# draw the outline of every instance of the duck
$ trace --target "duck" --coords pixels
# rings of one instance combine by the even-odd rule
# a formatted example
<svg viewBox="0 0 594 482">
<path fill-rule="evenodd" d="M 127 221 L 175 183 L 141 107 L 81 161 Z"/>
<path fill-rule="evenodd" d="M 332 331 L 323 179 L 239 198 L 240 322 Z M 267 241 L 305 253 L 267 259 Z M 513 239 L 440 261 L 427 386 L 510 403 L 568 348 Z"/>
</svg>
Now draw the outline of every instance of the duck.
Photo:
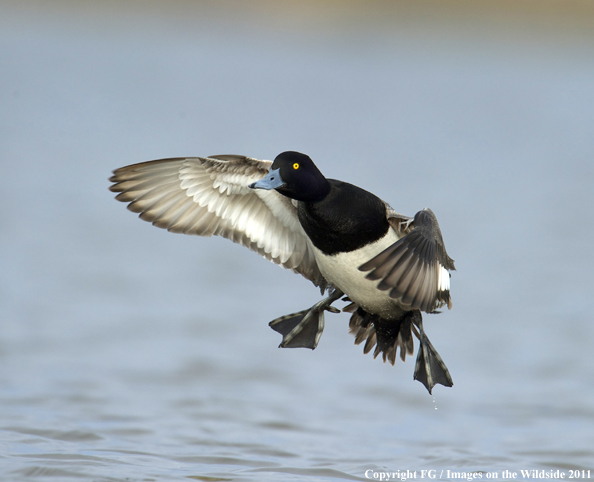
<svg viewBox="0 0 594 482">
<path fill-rule="evenodd" d="M 284 151 L 272 161 L 236 155 L 160 159 L 126 166 L 113 171 L 110 189 L 127 208 L 155 226 L 173 232 L 207 237 L 220 236 L 246 247 L 267 259 L 308 279 L 327 296 L 308 309 L 282 316 L 270 322 L 269 326 L 283 337 L 279 347 L 316 349 L 325 326 L 324 313 L 350 312 L 349 330 L 357 344 L 365 343 L 363 351 L 394 365 L 399 350 L 402 361 L 415 352 L 413 336 L 420 340 L 413 378 L 423 384 L 430 394 L 435 385 L 453 386 L 453 380 L 444 362 L 429 340 L 423 326 L 422 312 L 432 314 L 442 307 L 453 308 L 450 293 L 450 271 L 455 270 L 454 260 L 448 256 L 436 215 L 427 207 L 411 217 L 400 214 L 377 196 L 353 184 L 325 177 L 308 155 L 294 151 Z M 342 310 L 333 305 L 338 299 L 348 303 Z"/>
</svg>

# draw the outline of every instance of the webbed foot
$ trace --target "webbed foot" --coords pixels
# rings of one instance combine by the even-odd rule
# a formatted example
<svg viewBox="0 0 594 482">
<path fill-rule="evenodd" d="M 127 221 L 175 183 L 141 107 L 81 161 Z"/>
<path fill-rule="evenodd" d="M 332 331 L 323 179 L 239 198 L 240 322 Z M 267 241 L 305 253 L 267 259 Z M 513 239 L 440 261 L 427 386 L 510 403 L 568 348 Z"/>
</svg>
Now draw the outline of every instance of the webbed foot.
<svg viewBox="0 0 594 482">
<path fill-rule="evenodd" d="M 418 325 L 421 333 L 415 333 L 418 337 L 420 341 L 414 374 L 414 379 L 420 381 L 427 389 L 430 395 L 435 384 L 441 384 L 447 387 L 453 387 L 453 381 L 445 364 L 429 340 L 424 331 L 421 322 Z"/>
<path fill-rule="evenodd" d="M 301 347 L 315 349 L 321 337 L 324 327 L 324 311 L 329 311 L 335 313 L 341 312 L 336 308 L 330 305 L 344 294 L 340 290 L 335 290 L 330 295 L 314 305 L 309 309 L 283 316 L 271 321 L 268 325 L 275 331 L 283 335 L 283 339 L 279 347 L 286 348 L 296 348 Z"/>
</svg>

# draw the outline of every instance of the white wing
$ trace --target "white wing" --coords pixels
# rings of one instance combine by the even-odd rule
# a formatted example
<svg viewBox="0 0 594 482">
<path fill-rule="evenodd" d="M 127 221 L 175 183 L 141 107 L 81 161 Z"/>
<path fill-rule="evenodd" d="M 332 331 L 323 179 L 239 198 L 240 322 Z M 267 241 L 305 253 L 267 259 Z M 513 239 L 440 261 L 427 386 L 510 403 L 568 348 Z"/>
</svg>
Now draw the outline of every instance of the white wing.
<svg viewBox="0 0 594 482">
<path fill-rule="evenodd" d="M 249 189 L 249 185 L 267 174 L 272 163 L 242 156 L 222 155 L 205 158 L 185 158 L 165 159 L 136 164 L 115 170 L 110 180 L 113 184 L 109 190 L 120 193 L 115 199 L 128 203 L 128 209 L 141 214 L 139 218 L 172 232 L 204 236 L 218 235 L 245 246 L 277 264 L 301 274 L 323 290 L 327 287 L 316 263 L 312 246 L 299 222 L 296 209 L 289 199 L 274 191 Z"/>
</svg>

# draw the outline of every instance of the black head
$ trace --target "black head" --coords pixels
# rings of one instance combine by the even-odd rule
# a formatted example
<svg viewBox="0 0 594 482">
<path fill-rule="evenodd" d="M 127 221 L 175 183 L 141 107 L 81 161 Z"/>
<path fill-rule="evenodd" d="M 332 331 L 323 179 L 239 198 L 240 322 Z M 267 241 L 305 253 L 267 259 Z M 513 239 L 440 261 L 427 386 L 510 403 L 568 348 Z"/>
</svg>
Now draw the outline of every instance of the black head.
<svg viewBox="0 0 594 482">
<path fill-rule="evenodd" d="M 275 159 L 267 176 L 250 186 L 251 188 L 272 189 L 276 189 L 279 193 L 296 200 L 307 202 L 314 202 L 319 201 L 326 197 L 330 189 L 330 184 L 307 155 L 293 151 L 287 151 L 278 155 Z"/>
</svg>

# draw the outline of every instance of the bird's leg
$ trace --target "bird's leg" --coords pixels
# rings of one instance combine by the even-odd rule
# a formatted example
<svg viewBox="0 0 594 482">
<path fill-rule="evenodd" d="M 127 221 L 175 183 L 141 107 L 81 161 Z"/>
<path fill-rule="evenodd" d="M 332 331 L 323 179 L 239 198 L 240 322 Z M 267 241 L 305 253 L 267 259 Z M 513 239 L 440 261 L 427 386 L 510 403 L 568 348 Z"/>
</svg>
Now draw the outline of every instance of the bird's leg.
<svg viewBox="0 0 594 482">
<path fill-rule="evenodd" d="M 324 311 L 329 311 L 335 313 L 341 312 L 336 308 L 331 306 L 332 303 L 344 295 L 340 290 L 334 289 L 329 296 L 323 299 L 314 305 L 309 309 L 283 316 L 272 321 L 268 324 L 272 329 L 283 335 L 283 339 L 279 347 L 288 348 L 304 347 L 306 348 L 315 349 L 323 332 L 324 326 Z"/>
<path fill-rule="evenodd" d="M 415 323 L 419 328 L 420 333 L 412 326 L 416 336 L 419 338 L 420 342 L 414 373 L 414 379 L 419 381 L 426 387 L 431 395 L 433 387 L 437 384 L 441 384 L 447 387 L 453 386 L 453 381 L 445 364 L 440 356 L 430 342 L 423 329 L 422 320 L 421 315 L 415 318 Z"/>
</svg>

